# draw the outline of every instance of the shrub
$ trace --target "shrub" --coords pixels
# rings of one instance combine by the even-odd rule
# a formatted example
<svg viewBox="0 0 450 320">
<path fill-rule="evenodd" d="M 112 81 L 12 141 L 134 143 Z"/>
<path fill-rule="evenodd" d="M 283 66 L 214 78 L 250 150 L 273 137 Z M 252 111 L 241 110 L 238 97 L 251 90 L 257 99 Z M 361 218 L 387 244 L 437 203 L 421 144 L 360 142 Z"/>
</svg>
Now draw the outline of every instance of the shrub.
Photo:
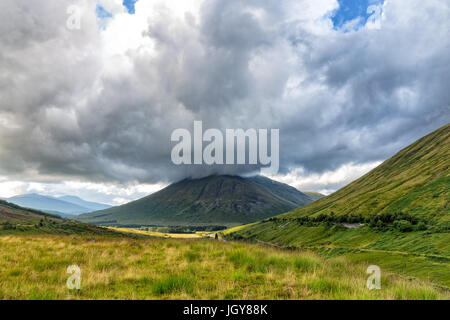
<svg viewBox="0 0 450 320">
<path fill-rule="evenodd" d="M 10 230 L 15 229 L 15 226 L 9 222 L 8 221 L 4 223 L 3 226 L 3 230 Z"/>
<path fill-rule="evenodd" d="M 400 231 L 403 232 L 409 232 L 413 230 L 413 226 L 412 226 L 411 222 L 410 222 L 406 220 L 399 220 L 394 222 L 394 227 Z"/>
<path fill-rule="evenodd" d="M 379 230 L 383 230 L 385 227 L 385 225 L 382 220 L 378 220 L 375 225 L 376 225 L 376 226 Z"/>
<path fill-rule="evenodd" d="M 426 224 L 423 222 L 419 222 L 417 225 L 416 229 L 419 231 L 422 231 L 427 229 Z"/>
</svg>

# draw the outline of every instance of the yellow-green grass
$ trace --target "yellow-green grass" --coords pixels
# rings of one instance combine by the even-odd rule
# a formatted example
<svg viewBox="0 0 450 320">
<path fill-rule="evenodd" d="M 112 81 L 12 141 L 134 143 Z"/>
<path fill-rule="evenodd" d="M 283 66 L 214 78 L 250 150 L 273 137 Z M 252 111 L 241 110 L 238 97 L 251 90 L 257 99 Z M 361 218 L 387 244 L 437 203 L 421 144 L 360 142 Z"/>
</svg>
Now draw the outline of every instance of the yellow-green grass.
<svg viewBox="0 0 450 320">
<path fill-rule="evenodd" d="M 112 227 L 108 227 L 108 230 L 109 229 L 120 232 L 135 234 L 147 235 L 149 236 L 163 238 L 186 239 L 197 239 L 201 238 L 208 237 L 208 232 L 185 233 L 165 233 L 152 231 L 148 231 L 140 229 L 132 228 L 124 228 Z"/>
<path fill-rule="evenodd" d="M 256 224 L 257 223 L 252 223 L 250 224 L 242 225 L 231 228 L 226 229 L 217 233 L 221 234 L 226 235 L 230 234 L 234 232 L 237 232 L 241 230 Z"/>
<path fill-rule="evenodd" d="M 450 299 L 450 293 L 444 289 L 437 288 L 426 282 L 407 279 L 382 271 L 381 290 L 367 290 L 366 285 L 368 264 L 352 262 L 340 257 L 326 259 L 310 252 L 286 251 L 251 244 L 217 241 L 210 239 L 193 240 L 177 239 L 138 239 L 88 238 L 69 236 L 16 236 L 0 236 L 0 299 L 7 299 Z M 66 286 L 68 275 L 66 271 L 69 265 L 78 265 L 81 270 L 81 290 L 68 290 Z"/>
<path fill-rule="evenodd" d="M 263 223 L 254 224 L 239 231 L 225 236 L 228 239 L 245 239 L 283 248 L 295 248 L 314 251 L 326 256 L 344 256 L 355 261 L 363 261 L 377 265 L 398 274 L 417 277 L 443 286 L 450 287 L 450 238 L 449 233 L 429 233 L 425 231 L 404 233 L 396 231 L 384 232 L 373 230 L 366 226 L 353 229 L 346 229 L 339 226 L 328 227 L 323 225 L 313 227 L 301 226 L 294 222 L 288 224 L 284 222 L 271 221 Z"/>
</svg>

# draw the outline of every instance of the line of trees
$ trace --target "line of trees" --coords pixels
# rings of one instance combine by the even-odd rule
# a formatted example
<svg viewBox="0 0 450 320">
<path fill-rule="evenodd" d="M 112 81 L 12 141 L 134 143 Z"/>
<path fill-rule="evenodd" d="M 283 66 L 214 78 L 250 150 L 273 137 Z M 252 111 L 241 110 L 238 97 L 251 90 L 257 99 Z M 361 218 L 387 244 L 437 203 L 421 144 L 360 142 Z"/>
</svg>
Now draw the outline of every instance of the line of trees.
<svg viewBox="0 0 450 320">
<path fill-rule="evenodd" d="M 282 219 L 274 217 L 266 220 L 267 221 L 276 221 L 281 223 L 286 222 L 293 221 L 302 226 L 311 226 L 326 225 L 330 226 L 338 224 L 342 224 L 346 223 L 351 224 L 363 224 L 375 229 L 382 231 L 394 230 L 398 230 L 402 232 L 408 232 L 426 230 L 427 228 L 427 222 L 422 218 L 402 212 L 395 213 L 385 212 L 376 215 L 366 216 L 357 214 L 341 215 L 336 215 L 333 211 L 329 214 L 320 214 L 316 216 L 310 216 L 291 219 Z"/>
</svg>

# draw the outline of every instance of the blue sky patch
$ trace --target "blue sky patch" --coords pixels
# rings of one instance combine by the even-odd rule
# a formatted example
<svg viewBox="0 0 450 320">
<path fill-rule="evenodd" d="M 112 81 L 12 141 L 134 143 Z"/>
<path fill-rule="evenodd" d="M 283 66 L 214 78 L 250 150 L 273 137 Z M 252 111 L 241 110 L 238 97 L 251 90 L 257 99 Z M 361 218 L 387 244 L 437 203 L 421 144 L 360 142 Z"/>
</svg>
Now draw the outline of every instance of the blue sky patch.
<svg viewBox="0 0 450 320">
<path fill-rule="evenodd" d="M 129 14 L 134 14 L 135 12 L 135 3 L 139 0 L 123 0 L 123 4 L 127 9 Z"/>
<path fill-rule="evenodd" d="M 384 2 L 384 0 L 338 0 L 339 5 L 339 9 L 333 12 L 331 19 L 333 23 L 335 29 L 341 29 L 345 24 L 358 18 L 361 20 L 355 27 L 357 29 L 362 26 L 366 24 L 368 19 L 372 16 L 373 12 L 368 13 L 368 8 L 372 5 L 382 5 Z"/>
<path fill-rule="evenodd" d="M 96 13 L 98 18 L 103 19 L 112 17 L 112 14 L 106 10 L 100 5 L 97 5 L 96 8 Z"/>
</svg>

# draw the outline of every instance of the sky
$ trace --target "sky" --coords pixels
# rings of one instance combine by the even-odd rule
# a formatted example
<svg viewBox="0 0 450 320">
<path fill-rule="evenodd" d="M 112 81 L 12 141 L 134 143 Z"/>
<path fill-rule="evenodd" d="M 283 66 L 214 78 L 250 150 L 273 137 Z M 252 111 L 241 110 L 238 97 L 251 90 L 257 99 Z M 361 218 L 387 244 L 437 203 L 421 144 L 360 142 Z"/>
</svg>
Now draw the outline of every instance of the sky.
<svg viewBox="0 0 450 320">
<path fill-rule="evenodd" d="M 136 0 L 124 0 L 122 3 L 126 8 L 129 14 L 134 14 L 135 12 L 135 3 L 138 1 Z"/>
<path fill-rule="evenodd" d="M 438 0 L 338 0 L 287 0 L 282 2 L 266 0 L 138 0 L 58 0 L 3 0 L 0 4 L 0 147 L 0 197 L 35 192 L 48 195 L 77 195 L 89 200 L 117 205 L 142 197 L 186 177 L 194 178 L 212 174 L 253 174 L 255 168 L 244 166 L 174 166 L 170 160 L 172 131 L 178 128 L 192 129 L 194 120 L 202 120 L 204 128 L 275 128 L 280 130 L 280 172 L 271 178 L 288 183 L 304 191 L 318 191 L 328 194 L 356 179 L 419 138 L 449 122 L 450 118 L 450 54 L 450 2 Z M 80 29 L 67 28 L 73 5 L 79 11 Z"/>
<path fill-rule="evenodd" d="M 335 29 L 338 30 L 343 30 L 347 32 L 351 30 L 357 30 L 362 27 L 363 27 L 368 23 L 374 22 L 380 20 L 380 14 L 382 16 L 384 0 L 338 0 L 339 7 L 335 11 L 331 13 L 331 20 Z"/>
</svg>

